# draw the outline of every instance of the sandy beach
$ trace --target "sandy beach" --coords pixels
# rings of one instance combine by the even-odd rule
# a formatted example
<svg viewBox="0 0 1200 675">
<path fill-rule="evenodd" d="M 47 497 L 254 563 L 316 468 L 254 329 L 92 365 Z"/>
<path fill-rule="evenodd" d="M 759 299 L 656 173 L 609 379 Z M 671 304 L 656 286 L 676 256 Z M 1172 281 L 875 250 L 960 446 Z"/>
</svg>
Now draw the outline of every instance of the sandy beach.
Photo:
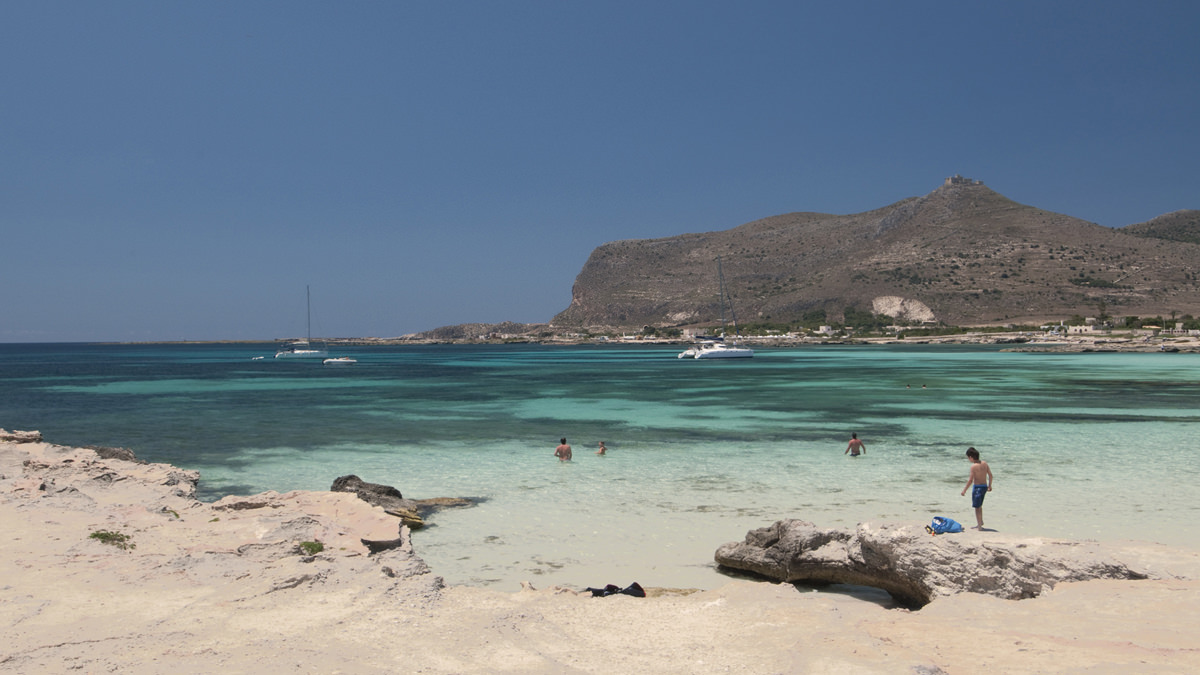
<svg viewBox="0 0 1200 675">
<path fill-rule="evenodd" d="M 1200 653 L 1200 563 L 1195 552 L 1146 545 L 1138 552 L 1164 570 L 1163 578 L 1143 581 L 1103 580 L 1064 584 L 1036 599 L 1013 601 L 966 593 L 938 599 L 917 612 L 896 608 L 884 594 L 820 593 L 786 584 L 734 579 L 717 590 L 694 592 L 651 589 L 650 597 L 592 597 L 572 589 L 529 587 L 511 592 L 447 586 L 419 557 L 397 519 L 347 493 L 311 492 L 268 493 L 204 503 L 193 498 L 197 474 L 166 465 L 100 458 L 93 450 L 58 446 L 31 438 L 0 442 L 0 514 L 7 536 L 0 562 L 0 672 L 198 672 L 426 673 L 557 672 L 584 673 L 951 673 L 1192 672 Z M 321 542 L 323 551 L 304 550 L 302 542 Z"/>
</svg>

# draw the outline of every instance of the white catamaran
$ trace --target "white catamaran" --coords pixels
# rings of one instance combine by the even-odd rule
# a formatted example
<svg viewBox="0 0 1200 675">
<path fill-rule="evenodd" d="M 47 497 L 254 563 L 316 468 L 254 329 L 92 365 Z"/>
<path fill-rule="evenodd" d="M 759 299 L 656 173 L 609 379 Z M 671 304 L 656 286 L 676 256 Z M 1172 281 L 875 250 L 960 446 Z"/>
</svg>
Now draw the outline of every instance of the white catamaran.
<svg viewBox="0 0 1200 675">
<path fill-rule="evenodd" d="M 311 337 L 311 294 L 308 286 L 306 286 L 307 330 L 305 339 L 291 342 L 286 348 L 277 351 L 274 358 L 319 358 L 324 359 L 328 357 L 328 350 L 323 346 L 316 346 L 312 344 Z"/>
<path fill-rule="evenodd" d="M 724 358 L 751 358 L 755 355 L 752 349 L 740 346 L 735 342 L 726 342 L 725 337 L 726 318 L 725 311 L 728 296 L 721 266 L 721 260 L 718 255 L 719 295 L 721 310 L 722 332 L 720 336 L 701 340 L 691 347 L 679 354 L 677 358 L 711 359 Z M 732 303 L 728 303 L 736 336 L 737 332 L 736 314 L 733 312 Z"/>
</svg>

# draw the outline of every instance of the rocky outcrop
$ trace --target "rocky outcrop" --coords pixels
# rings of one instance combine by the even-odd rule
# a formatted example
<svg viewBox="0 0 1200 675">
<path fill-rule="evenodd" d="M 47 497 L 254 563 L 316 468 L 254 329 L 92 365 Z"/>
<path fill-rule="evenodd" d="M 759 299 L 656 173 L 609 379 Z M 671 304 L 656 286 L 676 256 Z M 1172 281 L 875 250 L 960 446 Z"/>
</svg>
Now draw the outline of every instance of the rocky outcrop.
<svg viewBox="0 0 1200 675">
<path fill-rule="evenodd" d="M 929 322 L 936 321 L 936 317 L 933 311 L 919 300 L 897 296 L 878 296 L 872 300 L 872 309 L 875 314 L 889 316 L 896 320 L 914 322 Z"/>
<path fill-rule="evenodd" d="M 385 508 L 404 504 L 413 500 L 405 500 L 399 490 L 391 486 L 366 482 L 355 475 L 346 475 L 335 479 L 330 490 L 336 492 L 352 492 L 368 503 Z"/>
<path fill-rule="evenodd" d="M 868 586 L 885 590 L 903 605 L 920 608 L 937 597 L 964 592 L 980 593 L 1008 599 L 1033 598 L 1063 582 L 1108 579 L 1174 578 L 1173 574 L 1133 556 L 1095 542 L 1077 542 L 1036 538 L 1017 538 L 984 531 L 932 536 L 919 525 L 862 523 L 854 529 L 821 528 L 803 520 L 781 520 L 770 526 L 750 531 L 743 542 L 726 543 L 716 551 L 715 560 L 724 570 L 738 570 L 782 582 L 839 583 Z"/>
<path fill-rule="evenodd" d="M 131 462 L 144 464 L 146 462 L 137 458 L 131 449 L 120 447 L 94 446 L 89 445 L 84 447 L 93 451 L 102 459 L 118 459 Z"/>
<path fill-rule="evenodd" d="M 334 492 L 348 492 L 356 494 L 360 499 L 372 505 L 381 507 L 386 513 L 400 518 L 406 526 L 415 529 L 424 527 L 424 517 L 442 508 L 466 506 L 472 505 L 473 501 L 462 498 L 436 498 L 421 500 L 405 499 L 398 489 L 391 486 L 366 482 L 354 474 L 335 478 L 330 490 Z"/>
<path fill-rule="evenodd" d="M 355 494 L 362 500 L 372 505 L 381 507 L 386 513 L 400 518 L 402 522 L 410 528 L 417 529 L 424 526 L 424 521 L 418 513 L 415 500 L 405 500 L 401 494 L 395 487 L 379 484 L 369 483 L 354 475 L 347 475 L 336 478 L 329 489 L 334 492 L 347 492 Z"/>
<path fill-rule="evenodd" d="M 32 540 L 31 532 L 42 534 L 36 550 L 24 554 L 45 564 L 61 565 L 66 576 L 96 572 L 95 584 L 135 584 L 139 598 L 163 585 L 213 589 L 212 599 L 232 605 L 292 589 L 343 588 L 348 592 L 399 593 L 422 601 L 437 594 L 443 584 L 413 552 L 407 527 L 350 494 L 298 491 L 227 497 L 211 504 L 198 501 L 193 494 L 200 474 L 169 465 L 101 457 L 93 449 L 10 441 L 0 443 L 0 519 L 15 538 Z M 106 572 L 120 566 L 121 574 Z"/>
<path fill-rule="evenodd" d="M 0 429 L 0 442 L 23 443 L 37 443 L 42 442 L 42 436 L 40 431 L 21 431 L 17 430 L 11 431 Z"/>
</svg>

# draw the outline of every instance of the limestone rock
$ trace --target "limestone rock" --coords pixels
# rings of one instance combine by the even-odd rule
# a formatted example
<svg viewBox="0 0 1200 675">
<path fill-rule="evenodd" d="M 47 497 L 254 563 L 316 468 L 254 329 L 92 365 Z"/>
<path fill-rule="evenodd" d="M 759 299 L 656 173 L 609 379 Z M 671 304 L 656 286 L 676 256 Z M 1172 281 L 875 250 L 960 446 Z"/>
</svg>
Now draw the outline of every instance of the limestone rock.
<svg viewBox="0 0 1200 675">
<path fill-rule="evenodd" d="M 937 320 L 935 314 L 929 307 L 919 300 L 897 296 L 876 296 L 872 302 L 873 313 L 889 316 L 897 320 L 921 322 L 929 322 Z"/>
<path fill-rule="evenodd" d="M 432 513 L 445 508 L 451 508 L 471 506 L 475 504 L 475 500 L 465 498 L 445 497 L 433 498 L 414 500 L 416 503 L 420 512 L 424 514 Z"/>
<path fill-rule="evenodd" d="M 0 522 L 15 532 L 43 534 L 29 560 L 51 561 L 66 578 L 97 571 L 97 581 L 130 586 L 130 598 L 155 597 L 152 589 L 167 586 L 186 596 L 179 588 L 206 589 L 197 595 L 223 606 L 235 606 L 271 594 L 341 588 L 348 593 L 372 597 L 391 594 L 421 602 L 437 595 L 444 584 L 413 551 L 407 527 L 351 494 L 299 491 L 228 497 L 211 504 L 198 501 L 191 493 L 200 474 L 169 465 L 100 458 L 93 449 L 0 441 Z M 89 535 L 102 530 L 130 537 L 128 549 L 105 545 Z M 301 544 L 320 543 L 322 551 L 312 556 Z"/>
<path fill-rule="evenodd" d="M 366 482 L 355 475 L 346 475 L 335 479 L 330 490 L 336 492 L 351 492 L 369 504 L 383 508 L 385 512 L 401 519 L 404 525 L 417 530 L 424 526 L 424 517 L 442 508 L 468 506 L 473 504 L 472 500 L 461 498 L 435 498 L 419 500 L 407 499 L 403 497 L 399 490 L 391 486 Z"/>
<path fill-rule="evenodd" d="M 23 431 L 19 430 L 9 431 L 4 429 L 0 429 L 0 442 L 25 443 L 39 443 L 43 441 L 41 431 Z"/>
<path fill-rule="evenodd" d="M 821 528 L 803 520 L 781 520 L 767 527 L 750 531 L 743 542 L 726 543 L 716 551 L 715 560 L 723 569 L 744 571 L 782 582 L 839 583 L 869 586 L 885 590 L 902 604 L 920 608 L 937 597 L 964 592 L 981 593 L 1007 599 L 1033 598 L 1062 582 L 1098 579 L 1145 579 L 1171 576 L 1125 556 L 1118 550 L 1097 543 L 1014 537 L 986 531 L 930 536 L 921 525 L 863 523 L 852 529 Z"/>
<path fill-rule="evenodd" d="M 329 489 L 334 492 L 348 492 L 356 494 L 360 499 L 374 506 L 379 506 L 387 513 L 401 519 L 404 524 L 411 528 L 417 529 L 424 526 L 424 522 L 417 510 L 417 505 L 414 500 L 404 499 L 400 491 L 391 486 L 366 482 L 355 475 L 347 475 L 336 478 Z"/>
<path fill-rule="evenodd" d="M 92 446 L 82 446 L 93 451 L 102 459 L 118 459 L 138 463 L 145 464 L 146 462 L 137 458 L 131 449 L 120 447 Z"/>
<path fill-rule="evenodd" d="M 337 492 L 352 492 L 368 503 L 386 508 L 401 502 L 403 498 L 402 494 L 395 487 L 379 484 L 369 483 L 354 475 L 346 475 L 335 479 L 330 490 Z"/>
</svg>

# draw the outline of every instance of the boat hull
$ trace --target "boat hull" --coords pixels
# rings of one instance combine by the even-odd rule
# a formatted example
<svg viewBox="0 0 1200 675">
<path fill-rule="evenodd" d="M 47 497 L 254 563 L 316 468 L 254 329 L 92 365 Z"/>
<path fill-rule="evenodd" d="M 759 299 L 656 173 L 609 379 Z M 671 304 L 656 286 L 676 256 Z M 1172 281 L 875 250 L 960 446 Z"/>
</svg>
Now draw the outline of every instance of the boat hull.
<svg viewBox="0 0 1200 675">
<path fill-rule="evenodd" d="M 679 354 L 677 358 L 711 359 L 726 358 L 752 358 L 754 354 L 753 350 L 748 348 L 728 345 L 718 342 L 707 342 L 692 347 Z"/>
<path fill-rule="evenodd" d="M 702 350 L 697 353 L 694 358 L 699 359 L 714 359 L 737 358 L 752 358 L 754 354 L 753 350 L 747 348 L 735 347 L 724 347 L 711 349 Z"/>
<path fill-rule="evenodd" d="M 303 359 L 328 358 L 328 350 L 307 349 L 283 350 L 276 353 L 274 358 L 281 359 Z"/>
</svg>

